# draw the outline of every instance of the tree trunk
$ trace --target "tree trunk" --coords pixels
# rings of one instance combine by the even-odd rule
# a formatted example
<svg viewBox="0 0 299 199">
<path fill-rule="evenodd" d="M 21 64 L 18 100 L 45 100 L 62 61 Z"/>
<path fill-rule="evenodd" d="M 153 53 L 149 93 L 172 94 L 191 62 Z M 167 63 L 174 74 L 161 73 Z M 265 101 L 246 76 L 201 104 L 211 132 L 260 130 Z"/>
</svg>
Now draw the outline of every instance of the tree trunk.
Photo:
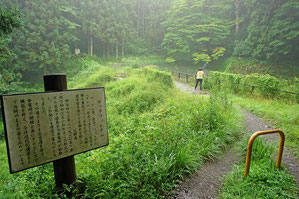
<svg viewBox="0 0 299 199">
<path fill-rule="evenodd" d="M 142 21 L 143 25 L 142 30 L 142 37 L 145 38 L 145 5 L 143 1 L 142 8 Z"/>
<path fill-rule="evenodd" d="M 110 57 L 110 51 L 109 42 L 107 45 L 107 54 L 109 60 Z"/>
<path fill-rule="evenodd" d="M 137 37 L 141 36 L 140 35 L 140 29 L 139 31 L 140 25 L 140 5 L 139 0 L 137 0 Z"/>
<path fill-rule="evenodd" d="M 125 42 L 124 39 L 125 41 L 124 36 L 123 34 L 122 43 L 122 57 L 124 57 L 125 53 Z"/>
<path fill-rule="evenodd" d="M 114 54 L 113 43 L 112 45 L 111 43 L 110 48 L 111 55 L 113 58 Z"/>
<path fill-rule="evenodd" d="M 115 54 L 115 59 L 118 60 L 118 43 L 116 43 Z"/>
<path fill-rule="evenodd" d="M 93 56 L 93 37 L 91 32 L 90 37 L 90 55 Z"/>
<path fill-rule="evenodd" d="M 235 0 L 234 2 L 235 8 L 235 18 L 236 22 L 235 31 L 237 34 L 239 30 L 239 17 L 240 19 L 239 14 L 239 0 Z"/>
<path fill-rule="evenodd" d="M 102 50 L 103 50 L 102 55 L 103 53 L 103 57 L 106 57 L 106 50 L 105 46 L 106 48 L 106 43 L 103 43 Z"/>
<path fill-rule="evenodd" d="M 90 36 L 89 31 L 87 37 L 88 35 L 88 43 L 87 41 L 88 47 L 88 54 L 90 54 Z"/>
</svg>

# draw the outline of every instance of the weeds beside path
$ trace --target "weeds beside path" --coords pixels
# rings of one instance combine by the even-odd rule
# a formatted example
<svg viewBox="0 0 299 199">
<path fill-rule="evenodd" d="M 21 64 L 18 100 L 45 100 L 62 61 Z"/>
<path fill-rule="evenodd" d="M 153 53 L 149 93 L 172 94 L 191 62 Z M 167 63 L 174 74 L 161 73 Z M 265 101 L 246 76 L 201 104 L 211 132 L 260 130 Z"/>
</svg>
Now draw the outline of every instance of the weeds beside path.
<svg viewBox="0 0 299 199">
<path fill-rule="evenodd" d="M 206 162 L 198 171 L 191 176 L 171 194 L 168 198 L 171 199 L 188 199 L 209 198 L 216 198 L 221 187 L 221 180 L 224 175 L 230 171 L 232 167 L 238 160 L 239 156 L 231 149 L 230 149 L 217 159 L 213 161 Z M 175 81 L 175 84 L 177 88 L 184 92 L 188 92 L 194 94 L 209 95 L 209 92 L 196 90 L 192 87 L 183 83 Z"/>
<path fill-rule="evenodd" d="M 266 123 L 260 118 L 259 118 L 253 114 L 243 109 L 244 114 L 245 118 L 246 124 L 247 133 L 250 135 L 257 131 L 273 129 L 274 128 L 273 126 Z M 293 175 L 295 178 L 297 184 L 299 188 L 299 164 L 298 160 L 294 154 L 286 147 L 284 147 L 283 157 L 282 160 L 282 164 L 288 169 L 289 173 Z M 264 139 L 270 142 L 275 142 L 278 148 L 279 143 L 279 139 L 280 139 L 278 134 L 271 134 L 273 135 L 268 135 L 261 137 Z"/>
<path fill-rule="evenodd" d="M 233 164 L 237 162 L 240 157 L 237 153 L 231 149 L 225 153 L 217 160 L 205 163 L 201 169 L 200 169 L 177 188 L 174 192 L 169 198 L 174 199 L 184 199 L 207 198 L 217 198 L 218 193 L 221 187 L 222 177 L 226 174 L 231 171 Z M 251 136 L 254 132 L 264 130 L 273 129 L 272 125 L 266 124 L 263 120 L 243 109 L 244 118 L 246 125 L 247 134 Z M 286 148 L 285 148 L 282 162 L 287 168 L 290 174 L 294 176 L 298 186 L 299 174 L 299 166 L 298 161 L 294 155 Z M 196 90 L 192 87 L 188 85 L 184 84 L 180 82 L 175 82 L 175 86 L 182 91 L 191 93 L 196 94 L 208 94 L 207 92 L 203 93 Z M 279 136 L 277 139 L 275 134 L 271 136 L 267 136 L 263 137 L 268 141 L 279 141 Z"/>
</svg>

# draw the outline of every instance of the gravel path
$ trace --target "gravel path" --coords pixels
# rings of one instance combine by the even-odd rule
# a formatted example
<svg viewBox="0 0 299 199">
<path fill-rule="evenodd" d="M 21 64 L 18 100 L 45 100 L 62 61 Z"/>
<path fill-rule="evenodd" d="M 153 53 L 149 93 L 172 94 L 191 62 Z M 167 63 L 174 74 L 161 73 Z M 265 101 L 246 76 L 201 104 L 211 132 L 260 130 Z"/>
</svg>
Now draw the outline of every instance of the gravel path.
<svg viewBox="0 0 299 199">
<path fill-rule="evenodd" d="M 189 85 L 179 82 L 175 81 L 175 83 L 176 87 L 182 91 L 187 92 L 194 94 L 207 95 L 209 95 L 209 92 L 205 91 L 200 91 L 198 87 L 195 91 L 195 88 Z"/>
<path fill-rule="evenodd" d="M 231 150 L 230 150 L 214 161 L 206 162 L 201 169 L 200 169 L 195 173 L 185 180 L 185 182 L 176 189 L 173 194 L 172 194 L 167 198 L 171 199 L 206 199 L 217 198 L 218 193 L 221 187 L 222 177 L 226 175 L 232 168 L 233 164 L 237 162 L 239 157 Z"/>
<path fill-rule="evenodd" d="M 217 196 L 221 187 L 221 183 L 222 177 L 226 175 L 231 169 L 234 163 L 235 163 L 239 160 L 240 156 L 231 149 L 226 152 L 218 159 L 205 163 L 202 168 L 201 168 L 182 183 L 172 194 L 167 197 L 170 199 L 204 199 L 217 198 Z M 243 110 L 248 134 L 252 135 L 254 132 L 264 130 L 273 129 L 271 125 L 266 124 L 263 120 L 259 118 L 245 110 Z M 298 186 L 299 169 L 298 162 L 295 157 L 290 151 L 285 148 L 282 162 L 288 169 L 291 174 L 295 176 Z M 204 92 L 196 90 L 192 87 L 188 85 L 184 84 L 180 82 L 175 82 L 175 86 L 182 91 L 191 93 L 196 94 L 201 94 L 208 95 L 208 92 Z M 271 141 L 279 141 L 279 137 L 276 138 L 277 135 L 272 135 L 268 136 L 263 136 L 266 140 Z"/>
</svg>

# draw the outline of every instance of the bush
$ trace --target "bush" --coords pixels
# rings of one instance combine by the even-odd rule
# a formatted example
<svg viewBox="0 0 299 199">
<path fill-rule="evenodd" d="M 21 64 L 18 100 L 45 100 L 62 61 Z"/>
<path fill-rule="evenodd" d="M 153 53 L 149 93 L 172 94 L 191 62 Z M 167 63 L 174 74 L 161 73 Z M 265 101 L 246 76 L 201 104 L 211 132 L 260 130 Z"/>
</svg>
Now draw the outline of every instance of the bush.
<svg viewBox="0 0 299 199">
<path fill-rule="evenodd" d="M 149 82 L 154 82 L 158 81 L 160 82 L 167 87 L 172 88 L 173 86 L 173 80 L 171 74 L 169 72 L 161 71 L 157 70 L 155 67 L 151 66 L 148 66 L 143 68 L 143 71 L 146 77 Z"/>
</svg>

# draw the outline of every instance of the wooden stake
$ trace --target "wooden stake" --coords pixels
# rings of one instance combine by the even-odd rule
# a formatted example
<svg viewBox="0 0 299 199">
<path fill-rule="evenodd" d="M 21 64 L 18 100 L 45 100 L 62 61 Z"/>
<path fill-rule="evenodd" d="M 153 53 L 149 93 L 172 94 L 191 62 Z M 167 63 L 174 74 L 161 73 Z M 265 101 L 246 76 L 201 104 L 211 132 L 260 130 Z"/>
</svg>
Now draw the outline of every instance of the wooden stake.
<svg viewBox="0 0 299 199">
<path fill-rule="evenodd" d="M 63 189 L 63 184 L 70 185 L 74 185 L 76 182 L 76 176 L 75 163 L 74 156 L 71 156 L 57 160 L 53 162 L 55 178 L 56 186 L 59 190 Z M 67 79 L 65 74 L 54 74 L 50 75 L 44 75 L 44 87 L 46 92 L 61 91 L 67 90 Z"/>
</svg>

